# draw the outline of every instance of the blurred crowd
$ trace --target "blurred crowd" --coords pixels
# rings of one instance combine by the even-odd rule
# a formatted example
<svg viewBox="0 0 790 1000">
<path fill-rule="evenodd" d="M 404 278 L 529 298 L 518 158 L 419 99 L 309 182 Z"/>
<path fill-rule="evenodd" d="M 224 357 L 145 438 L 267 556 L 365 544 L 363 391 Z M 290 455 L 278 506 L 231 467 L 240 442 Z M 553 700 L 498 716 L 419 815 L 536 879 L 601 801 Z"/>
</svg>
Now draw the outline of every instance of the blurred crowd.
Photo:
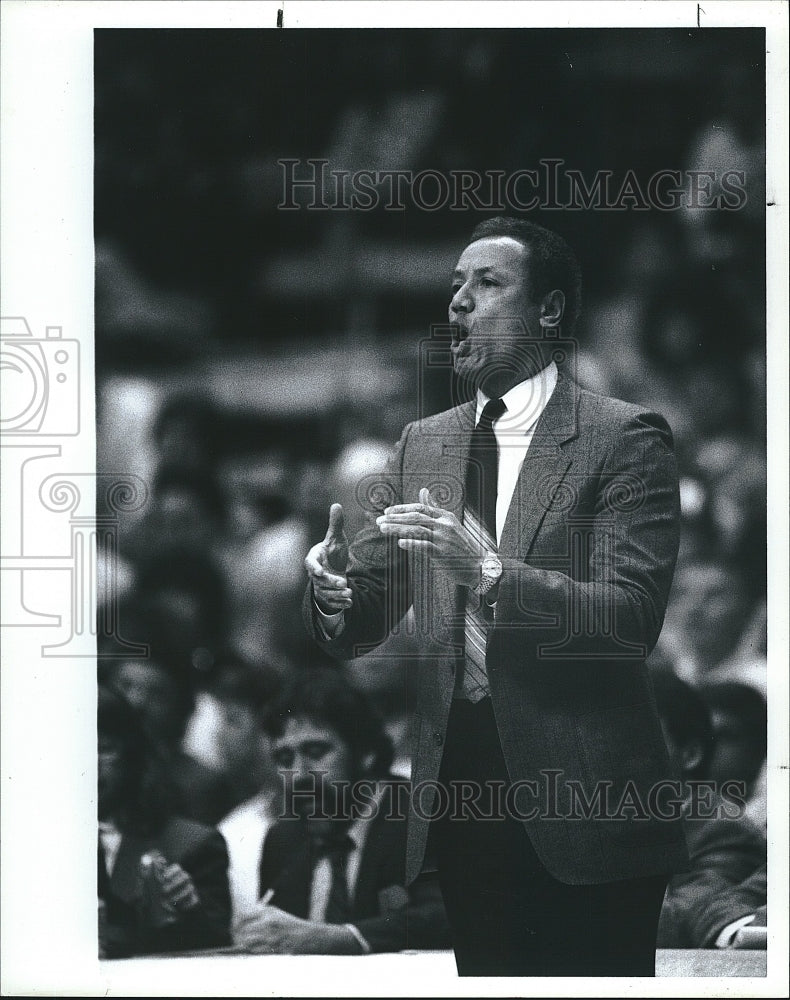
<svg viewBox="0 0 790 1000">
<path fill-rule="evenodd" d="M 765 830 L 766 678 L 766 393 L 761 40 L 715 32 L 612 35 L 606 51 L 589 35 L 430 32 L 360 40 L 355 36 L 250 39 L 249 34 L 157 33 L 146 39 L 96 32 L 96 318 L 99 469 L 142 476 L 149 489 L 148 504 L 118 521 L 118 554 L 112 553 L 114 587 L 99 597 L 119 601 L 116 633 L 99 637 L 99 677 L 130 701 L 166 752 L 177 813 L 211 825 L 277 782 L 260 714 L 279 686 L 324 662 L 301 628 L 304 553 L 324 534 L 330 501 L 344 503 L 350 534 L 364 519 L 366 489 L 407 420 L 452 405 L 455 386 L 448 370 L 426 370 L 419 345 L 446 315 L 448 274 L 476 213 L 277 213 L 279 156 L 323 156 L 340 169 L 515 169 L 555 155 L 582 169 L 744 170 L 748 202 L 740 211 L 537 213 L 536 221 L 558 228 L 579 253 L 585 278 L 585 301 L 572 363 L 583 386 L 658 409 L 673 428 L 681 477 L 682 543 L 666 623 L 650 664 L 655 676 L 677 680 L 702 698 L 711 723 L 704 736 L 708 774 L 746 782 L 750 819 Z M 408 696 L 419 666 L 406 626 L 376 653 L 346 667 L 346 677 L 373 700 L 395 748 L 393 774 L 408 776 Z M 300 81 L 324 71 L 326 83 L 307 96 Z"/>
</svg>

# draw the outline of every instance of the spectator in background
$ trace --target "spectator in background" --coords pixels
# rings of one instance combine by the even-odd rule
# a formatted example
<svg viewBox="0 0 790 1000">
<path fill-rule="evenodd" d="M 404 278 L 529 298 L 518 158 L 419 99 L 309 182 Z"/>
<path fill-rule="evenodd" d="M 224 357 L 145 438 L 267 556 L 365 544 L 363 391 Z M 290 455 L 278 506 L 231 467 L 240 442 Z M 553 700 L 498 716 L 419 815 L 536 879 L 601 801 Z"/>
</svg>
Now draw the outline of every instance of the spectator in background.
<svg viewBox="0 0 790 1000">
<path fill-rule="evenodd" d="M 285 779 L 285 814 L 269 831 L 264 844 L 258 889 L 261 897 L 254 910 L 234 925 L 234 940 L 254 952 L 287 954 L 320 953 L 354 954 L 449 946 L 449 932 L 438 886 L 429 879 L 418 879 L 408 890 L 405 885 L 406 820 L 408 785 L 389 774 L 393 748 L 365 695 L 351 687 L 336 669 L 305 670 L 288 685 L 268 715 L 274 755 Z"/>
<path fill-rule="evenodd" d="M 760 878 L 764 878 L 767 849 L 765 838 L 756 825 L 742 815 L 743 796 L 731 780 L 735 775 L 725 775 L 721 785 L 712 781 L 710 764 L 714 741 L 714 732 L 707 706 L 698 691 L 671 673 L 662 671 L 653 675 L 653 685 L 666 742 L 674 765 L 683 780 L 685 827 L 690 857 L 690 868 L 673 877 L 668 886 L 660 918 L 657 943 L 662 948 L 706 948 L 730 946 L 745 918 L 752 917 L 767 899 L 759 893 Z"/>
<path fill-rule="evenodd" d="M 352 538 L 364 526 L 366 519 L 375 509 L 371 497 L 381 479 L 380 471 L 384 467 L 391 450 L 391 443 L 371 438 L 360 438 L 344 447 L 337 456 L 330 471 L 330 481 L 332 485 L 330 496 L 342 504 L 345 514 L 347 531 Z M 325 508 L 321 513 L 325 516 Z"/>
<path fill-rule="evenodd" d="M 171 396 L 160 409 L 153 427 L 152 436 L 157 450 L 160 467 L 175 465 L 200 472 L 211 468 L 216 457 L 217 443 L 221 437 L 220 414 L 212 401 L 196 392 Z"/>
<path fill-rule="evenodd" d="M 230 903 L 227 873 L 228 860 L 224 841 L 217 831 L 178 815 L 157 750 L 135 710 L 119 692 L 100 685 L 98 699 L 98 847 L 99 943 L 100 957 L 119 957 L 146 953 L 207 948 L 225 945 L 229 940 Z"/>
<path fill-rule="evenodd" d="M 679 565 L 676 572 L 664 627 L 659 642 L 660 650 L 674 663 L 677 673 L 687 680 L 697 682 L 728 657 L 736 647 L 750 611 L 749 592 L 737 567 L 712 558 L 691 560 Z"/>
<path fill-rule="evenodd" d="M 222 556 L 229 600 L 228 634 L 232 636 L 233 648 L 247 662 L 262 666 L 268 663 L 301 662 L 294 654 L 294 640 L 304 647 L 303 638 L 293 623 L 299 619 L 303 574 L 299 561 L 293 562 L 307 538 L 307 526 L 302 511 L 295 503 L 298 481 L 298 464 L 276 448 L 269 453 L 270 465 L 261 454 L 252 472 L 245 477 L 237 470 L 233 476 L 233 489 L 229 501 L 232 535 Z"/>
<path fill-rule="evenodd" d="M 723 552 L 741 568 L 750 592 L 757 596 L 764 594 L 766 585 L 766 549 L 765 542 L 767 527 L 765 498 L 767 487 L 767 472 L 764 448 L 746 433 L 721 433 L 697 442 L 692 457 L 692 467 L 705 487 L 706 512 L 710 525 L 712 541 L 716 551 Z M 741 387 L 740 397 L 747 396 Z"/>
<path fill-rule="evenodd" d="M 102 664 L 103 679 L 115 686 L 139 713 L 150 736 L 159 746 L 173 791 L 173 806 L 179 814 L 202 823 L 215 824 L 232 806 L 230 787 L 221 775 L 185 752 L 181 747 L 185 729 L 194 708 L 194 694 L 188 677 L 165 661 L 154 658 L 107 660 Z"/>
<path fill-rule="evenodd" d="M 218 655 L 226 643 L 226 589 L 222 577 L 210 558 L 197 552 L 155 550 L 139 568 L 136 583 L 136 591 L 158 648 L 169 661 L 187 674 L 194 669 L 198 676 L 207 676 L 213 668 Z"/>
<path fill-rule="evenodd" d="M 152 488 L 152 506 L 128 543 L 130 554 L 139 562 L 151 559 L 151 554 L 160 552 L 198 554 L 207 558 L 222 531 L 224 520 L 224 503 L 222 494 L 211 475 L 202 471 L 179 465 L 169 465 L 160 468 L 155 476 Z"/>
<path fill-rule="evenodd" d="M 280 687 L 280 677 L 273 668 L 250 667 L 237 661 L 225 660 L 207 693 L 217 711 L 216 752 L 225 775 L 232 783 L 236 806 L 218 825 L 226 841 L 230 859 L 229 874 L 234 922 L 253 910 L 259 897 L 258 888 L 261 857 L 265 836 L 281 810 L 280 784 L 271 751 L 271 737 L 264 727 L 265 714 Z"/>
<path fill-rule="evenodd" d="M 699 690 L 710 711 L 713 730 L 713 741 L 708 769 L 710 778 L 720 783 L 734 779 L 744 783 L 748 814 L 764 830 L 767 818 L 765 776 L 765 766 L 767 750 L 767 705 L 761 693 L 747 683 L 727 682 L 703 684 Z"/>
<path fill-rule="evenodd" d="M 276 787 L 276 772 L 271 756 L 270 738 L 263 727 L 263 718 L 268 707 L 278 692 L 281 681 L 279 673 L 271 666 L 250 666 L 232 657 L 225 657 L 221 662 L 207 692 L 217 707 L 219 723 L 216 736 L 217 756 L 222 773 L 230 784 L 235 805 L 241 803 L 265 789 L 269 793 Z"/>
</svg>

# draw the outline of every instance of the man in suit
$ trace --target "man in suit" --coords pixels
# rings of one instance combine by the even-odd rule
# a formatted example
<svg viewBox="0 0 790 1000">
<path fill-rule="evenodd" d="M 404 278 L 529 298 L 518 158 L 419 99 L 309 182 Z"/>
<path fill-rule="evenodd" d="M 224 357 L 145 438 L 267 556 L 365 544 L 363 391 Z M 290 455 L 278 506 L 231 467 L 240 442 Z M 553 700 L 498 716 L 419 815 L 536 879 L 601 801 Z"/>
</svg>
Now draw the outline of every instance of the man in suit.
<svg viewBox="0 0 790 1000">
<path fill-rule="evenodd" d="M 355 954 L 449 947 L 449 931 L 436 880 L 419 879 L 407 890 L 405 883 L 406 831 L 408 784 L 388 774 L 393 754 L 392 744 L 364 695 L 347 683 L 338 671 L 326 667 L 306 670 L 289 684 L 273 707 L 268 720 L 274 756 L 284 778 L 285 811 L 265 837 L 260 871 L 258 907 L 241 915 L 234 927 L 235 943 L 257 953 L 302 954 Z"/>
<path fill-rule="evenodd" d="M 142 719 L 121 693 L 101 684 L 98 699 L 98 857 L 99 949 L 101 957 L 120 957 L 148 953 L 202 949 L 229 944 L 230 902 L 227 872 L 228 858 L 224 840 L 215 829 L 177 815 L 172 810 L 172 794 L 156 747 L 144 727 Z"/>
<path fill-rule="evenodd" d="M 420 672 L 414 718 L 413 783 L 427 792 L 410 810 L 407 877 L 413 880 L 422 869 L 429 836 L 453 933 L 458 970 L 466 975 L 654 975 L 655 930 L 668 875 L 687 861 L 680 823 L 656 814 L 650 792 L 667 774 L 668 760 L 644 662 L 660 633 L 679 542 L 678 482 L 670 429 L 662 417 L 643 408 L 580 390 L 566 370 L 580 300 L 580 272 L 573 253 L 561 237 L 529 222 L 501 217 L 478 224 L 454 271 L 449 309 L 454 370 L 475 394 L 470 402 L 407 426 L 384 473 L 369 491 L 375 513 L 348 552 L 339 504 L 331 507 L 328 534 L 305 558 L 310 581 L 304 606 L 307 629 L 329 652 L 342 659 L 358 655 L 381 642 L 411 604 L 426 660 Z"/>
<path fill-rule="evenodd" d="M 743 812 L 747 786 L 738 772 L 713 775 L 710 764 L 715 750 L 714 729 L 709 711 L 702 694 L 667 670 L 653 676 L 654 692 L 670 756 L 682 778 L 683 815 L 690 858 L 689 870 L 674 875 L 668 886 L 659 922 L 658 943 L 663 948 L 724 948 L 738 946 L 741 928 L 765 926 L 767 894 L 767 844 L 763 831 Z"/>
</svg>

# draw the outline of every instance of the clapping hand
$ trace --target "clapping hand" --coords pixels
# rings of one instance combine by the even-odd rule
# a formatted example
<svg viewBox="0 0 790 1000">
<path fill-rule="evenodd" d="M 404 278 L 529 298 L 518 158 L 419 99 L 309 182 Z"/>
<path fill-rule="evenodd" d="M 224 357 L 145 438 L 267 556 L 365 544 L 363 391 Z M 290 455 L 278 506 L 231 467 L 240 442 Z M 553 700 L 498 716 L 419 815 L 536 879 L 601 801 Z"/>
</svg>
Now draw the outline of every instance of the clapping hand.
<svg viewBox="0 0 790 1000">
<path fill-rule="evenodd" d="M 310 549 L 305 559 L 305 566 L 312 584 L 315 599 L 320 609 L 327 614 L 333 614 L 350 608 L 352 604 L 352 594 L 345 576 L 348 562 L 348 540 L 345 532 L 343 508 L 339 503 L 333 503 L 330 509 L 328 529 L 324 539 Z"/>
<path fill-rule="evenodd" d="M 448 573 L 455 582 L 473 588 L 480 582 L 481 563 L 487 553 L 472 537 L 454 513 L 435 505 L 426 487 L 420 490 L 418 503 L 401 504 L 389 507 L 375 520 L 382 534 L 396 538 L 399 547 L 407 551 L 426 554 L 432 561 Z"/>
</svg>

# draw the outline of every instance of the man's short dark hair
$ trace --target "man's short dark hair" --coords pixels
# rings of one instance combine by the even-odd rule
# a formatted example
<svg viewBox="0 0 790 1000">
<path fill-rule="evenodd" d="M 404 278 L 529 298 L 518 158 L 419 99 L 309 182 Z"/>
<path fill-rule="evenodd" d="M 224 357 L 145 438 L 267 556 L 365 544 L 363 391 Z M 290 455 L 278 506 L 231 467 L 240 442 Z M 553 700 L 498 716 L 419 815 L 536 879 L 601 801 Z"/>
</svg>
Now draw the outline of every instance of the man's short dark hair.
<svg viewBox="0 0 790 1000">
<path fill-rule="evenodd" d="M 196 440 L 209 452 L 216 441 L 219 416 L 217 408 L 209 398 L 188 393 L 181 393 L 170 397 L 163 405 L 156 418 L 152 431 L 152 435 L 156 443 L 160 445 L 168 426 L 179 424 L 188 429 Z"/>
<path fill-rule="evenodd" d="M 159 499 L 165 494 L 172 492 L 182 492 L 190 494 L 198 500 L 217 523 L 222 523 L 225 516 L 225 498 L 220 488 L 209 472 L 178 464 L 168 464 L 158 469 L 153 482 L 153 495 Z"/>
<path fill-rule="evenodd" d="M 175 555 L 167 550 L 157 552 L 140 563 L 137 582 L 137 588 L 143 602 L 149 608 L 156 603 L 161 592 L 171 590 L 182 591 L 195 598 L 199 607 L 199 615 L 206 634 L 214 636 L 220 632 L 224 621 L 226 602 L 226 591 L 223 579 L 217 567 L 208 556 L 198 552 L 178 551 Z M 165 630 L 168 622 L 162 622 Z"/>
<path fill-rule="evenodd" d="M 563 329 L 567 335 L 573 334 L 581 307 L 582 282 L 580 266 L 573 251 L 563 238 L 556 233 L 529 221 L 507 216 L 498 216 L 480 222 L 471 233 L 470 243 L 482 239 L 504 237 L 515 239 L 529 250 L 528 271 L 535 303 L 540 303 L 549 292 L 558 289 L 565 294 L 565 309 L 563 319 Z"/>
<path fill-rule="evenodd" d="M 283 735 L 289 718 L 302 717 L 335 730 L 358 761 L 368 755 L 374 756 L 370 774 L 382 778 L 388 773 L 394 757 L 392 741 L 384 729 L 382 720 L 366 695 L 351 685 L 338 669 L 320 667 L 301 669 L 287 684 L 266 715 L 265 728 L 275 738 Z"/>
<path fill-rule="evenodd" d="M 280 676 L 275 668 L 267 665 L 254 666 L 233 655 L 222 655 L 215 669 L 215 676 L 208 689 L 210 694 L 221 703 L 237 703 L 246 706 L 256 715 L 263 725 L 268 711 L 281 688 Z"/>
</svg>

